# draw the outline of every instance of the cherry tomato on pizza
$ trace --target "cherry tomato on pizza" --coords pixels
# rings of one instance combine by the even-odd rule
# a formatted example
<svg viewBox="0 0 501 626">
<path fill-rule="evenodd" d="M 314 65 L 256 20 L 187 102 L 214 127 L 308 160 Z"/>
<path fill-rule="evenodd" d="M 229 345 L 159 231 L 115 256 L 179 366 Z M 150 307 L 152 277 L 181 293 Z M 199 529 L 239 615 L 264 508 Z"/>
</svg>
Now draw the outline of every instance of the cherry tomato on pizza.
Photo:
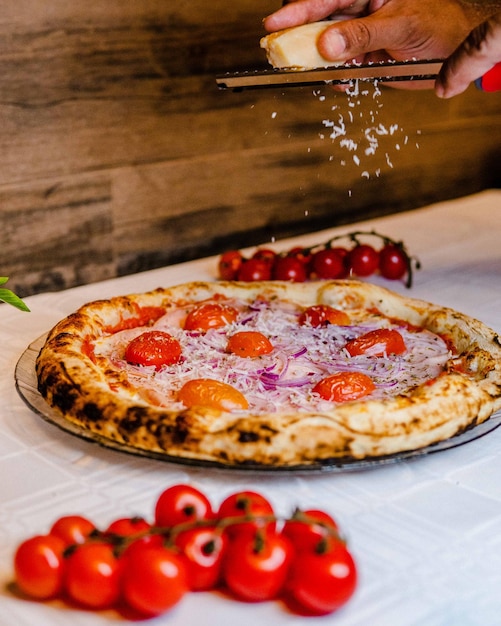
<svg viewBox="0 0 501 626">
<path fill-rule="evenodd" d="M 63 554 L 67 546 L 61 538 L 54 535 L 37 535 L 22 542 L 15 551 L 14 562 L 15 576 L 17 587 L 24 593 L 35 599 L 44 600 L 57 596 L 62 591 L 64 570 L 64 559 Z"/>
<path fill-rule="evenodd" d="M 372 356 L 380 356 L 392 354 L 398 355 L 403 354 L 406 350 L 406 346 L 402 335 L 395 329 L 387 329 L 383 328 L 372 331 L 351 340 L 345 344 L 345 348 L 351 356 L 363 355 Z"/>
<path fill-rule="evenodd" d="M 302 312 L 299 318 L 299 325 L 308 325 L 315 327 L 324 326 L 328 324 L 343 325 L 348 325 L 350 322 L 350 318 L 345 312 L 324 304 L 322 304 L 309 306 Z"/>
<path fill-rule="evenodd" d="M 238 597 L 246 601 L 255 602 L 270 600 L 276 597 L 285 586 L 290 566 L 293 559 L 293 549 L 291 544 L 285 536 L 275 533 L 262 533 L 258 531 L 254 533 L 240 534 L 230 541 L 223 566 L 223 574 L 224 580 L 229 589 Z"/>
<path fill-rule="evenodd" d="M 179 524 L 183 524 L 200 520 L 212 519 L 214 516 L 211 502 L 203 492 L 191 485 L 181 483 L 169 487 L 162 492 L 158 498 L 155 507 L 155 522 L 157 526 L 169 528 Z"/>
<path fill-rule="evenodd" d="M 138 336 L 129 343 L 125 351 L 125 358 L 127 362 L 133 365 L 144 366 L 154 366 L 156 370 L 160 370 L 164 365 L 171 365 L 179 362 L 182 356 L 182 348 L 180 342 L 167 332 L 155 330 L 145 332 Z"/>
<path fill-rule="evenodd" d="M 230 324 L 236 321 L 238 317 L 238 309 L 229 305 L 217 302 L 206 302 L 197 305 L 188 313 L 184 325 L 184 329 L 190 331 L 199 331 L 204 332 L 210 329 L 220 328 Z"/>
<path fill-rule="evenodd" d="M 230 336 L 227 345 L 227 351 L 242 357 L 248 357 L 250 358 L 271 353 L 273 350 L 273 346 L 269 339 L 263 334 L 257 331 L 240 331 Z"/>
<path fill-rule="evenodd" d="M 357 580 L 357 572 L 355 563 L 352 556 L 343 543 L 335 539 L 327 539 L 321 549 L 300 551 L 294 559 L 288 576 L 287 589 L 297 603 L 313 615 L 324 615 L 332 612 L 343 606 L 352 596 L 356 588 Z"/>
<path fill-rule="evenodd" d="M 188 408 L 195 407 L 204 407 L 227 411 L 240 410 L 246 410 L 249 406 L 248 401 L 242 393 L 234 387 L 226 383 L 214 379 L 204 378 L 188 380 L 181 388 L 178 393 L 177 399 L 181 402 Z"/>
<path fill-rule="evenodd" d="M 323 399 L 330 402 L 337 402 L 339 403 L 357 400 L 370 394 L 375 390 L 375 385 L 369 376 L 360 372 L 339 372 L 321 380 L 313 387 L 312 392 L 319 395 Z"/>
</svg>

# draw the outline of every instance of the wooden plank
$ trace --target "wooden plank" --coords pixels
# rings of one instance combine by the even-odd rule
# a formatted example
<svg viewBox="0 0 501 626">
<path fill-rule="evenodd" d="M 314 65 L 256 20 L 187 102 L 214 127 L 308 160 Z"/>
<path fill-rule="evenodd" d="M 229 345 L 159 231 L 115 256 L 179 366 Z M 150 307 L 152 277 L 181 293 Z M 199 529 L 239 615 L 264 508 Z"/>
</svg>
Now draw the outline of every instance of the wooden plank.
<svg viewBox="0 0 501 626">
<path fill-rule="evenodd" d="M 107 278 L 117 274 L 113 255 L 113 225 L 110 207 L 110 183 L 104 177 L 87 177 L 55 184 L 33 184 L 24 188 L 4 189 L 0 190 L 0 205 L 2 209 L 2 245 L 0 255 L 1 274 L 12 277 L 9 283 L 21 296 L 46 290 L 60 289 Z"/>
</svg>

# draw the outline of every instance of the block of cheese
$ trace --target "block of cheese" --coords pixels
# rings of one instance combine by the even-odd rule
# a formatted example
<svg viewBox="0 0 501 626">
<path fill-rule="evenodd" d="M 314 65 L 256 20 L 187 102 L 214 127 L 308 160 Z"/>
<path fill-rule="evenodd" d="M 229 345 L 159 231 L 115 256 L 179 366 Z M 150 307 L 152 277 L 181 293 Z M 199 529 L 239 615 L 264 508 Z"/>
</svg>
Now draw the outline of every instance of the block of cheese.
<svg viewBox="0 0 501 626">
<path fill-rule="evenodd" d="M 337 62 L 325 59 L 319 52 L 317 46 L 317 41 L 320 35 L 327 27 L 332 26 L 333 20 L 310 23 L 274 32 L 261 38 L 260 45 L 266 52 L 268 62 L 275 68 L 283 69 L 288 68 L 303 70 L 331 66 L 342 63 L 342 59 Z"/>
</svg>

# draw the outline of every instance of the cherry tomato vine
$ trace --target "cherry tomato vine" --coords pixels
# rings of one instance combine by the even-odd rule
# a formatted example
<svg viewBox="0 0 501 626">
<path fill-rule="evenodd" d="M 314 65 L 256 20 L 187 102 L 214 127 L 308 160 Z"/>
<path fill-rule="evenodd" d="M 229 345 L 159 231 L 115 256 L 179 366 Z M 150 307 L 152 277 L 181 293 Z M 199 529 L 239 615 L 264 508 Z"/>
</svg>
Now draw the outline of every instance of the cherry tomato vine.
<svg viewBox="0 0 501 626">
<path fill-rule="evenodd" d="M 356 565 L 335 520 L 325 511 L 296 509 L 289 518 L 277 516 L 269 500 L 258 492 L 243 491 L 230 494 L 216 510 L 205 494 L 191 485 L 177 484 L 165 489 L 156 500 L 152 522 L 141 517 L 117 518 L 101 531 L 88 519 L 79 515 L 69 515 L 57 519 L 47 533 L 28 538 L 17 547 L 14 557 L 15 582 L 19 593 L 31 599 L 43 601 L 59 598 L 89 610 L 114 609 L 143 618 L 159 615 L 174 607 L 189 591 L 223 589 L 241 601 L 255 602 L 282 599 L 290 609 L 306 614 L 317 615 L 331 613 L 344 605 L 354 593 L 357 582 Z"/>
<path fill-rule="evenodd" d="M 368 231 L 358 230 L 349 233 L 338 235 L 325 242 L 307 247 L 298 246 L 284 252 L 276 252 L 270 248 L 258 247 L 250 257 L 245 257 L 240 250 L 230 250 L 220 255 L 218 263 L 218 277 L 223 280 L 237 280 L 247 282 L 265 280 L 284 280 L 294 282 L 303 282 L 307 280 L 342 279 L 350 277 L 365 278 L 377 273 L 389 280 L 405 280 L 405 285 L 408 289 L 412 286 L 414 270 L 420 269 L 420 263 L 418 259 L 410 255 L 402 241 L 398 241 L 372 230 Z M 367 238 L 377 240 L 378 244 L 367 242 Z"/>
</svg>

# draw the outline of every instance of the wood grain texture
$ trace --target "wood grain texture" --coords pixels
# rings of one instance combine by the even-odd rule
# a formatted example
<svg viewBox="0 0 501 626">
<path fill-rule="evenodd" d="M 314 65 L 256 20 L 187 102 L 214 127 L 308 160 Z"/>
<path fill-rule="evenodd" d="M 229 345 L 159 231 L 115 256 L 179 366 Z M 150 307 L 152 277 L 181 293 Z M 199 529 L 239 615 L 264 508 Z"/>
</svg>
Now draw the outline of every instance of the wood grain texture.
<svg viewBox="0 0 501 626">
<path fill-rule="evenodd" d="M 217 90 L 214 78 L 217 73 L 267 66 L 258 44 L 262 17 L 276 8 L 277 3 L 245 0 L 231 4 L 221 0 L 168 3 L 163 0 L 148 0 L 125 4 L 120 0 L 91 0 L 81 6 L 60 0 L 21 2 L 5 0 L 0 21 L 0 215 L 3 231 L 0 268 L 21 295 L 76 285 L 254 243 L 330 225 L 355 222 L 368 216 L 411 209 L 434 201 L 466 194 L 500 183 L 501 94 L 483 94 L 472 88 L 463 96 L 442 103 L 431 93 L 385 90 L 379 95 L 369 86 L 366 93 L 349 97 L 328 90 L 263 90 L 236 94 Z M 380 144 L 374 155 L 366 155 L 368 133 L 376 134 Z M 338 124 L 345 124 L 345 135 L 334 139 L 328 136 Z M 393 129 L 389 135 L 377 134 L 382 128 Z"/>
</svg>

